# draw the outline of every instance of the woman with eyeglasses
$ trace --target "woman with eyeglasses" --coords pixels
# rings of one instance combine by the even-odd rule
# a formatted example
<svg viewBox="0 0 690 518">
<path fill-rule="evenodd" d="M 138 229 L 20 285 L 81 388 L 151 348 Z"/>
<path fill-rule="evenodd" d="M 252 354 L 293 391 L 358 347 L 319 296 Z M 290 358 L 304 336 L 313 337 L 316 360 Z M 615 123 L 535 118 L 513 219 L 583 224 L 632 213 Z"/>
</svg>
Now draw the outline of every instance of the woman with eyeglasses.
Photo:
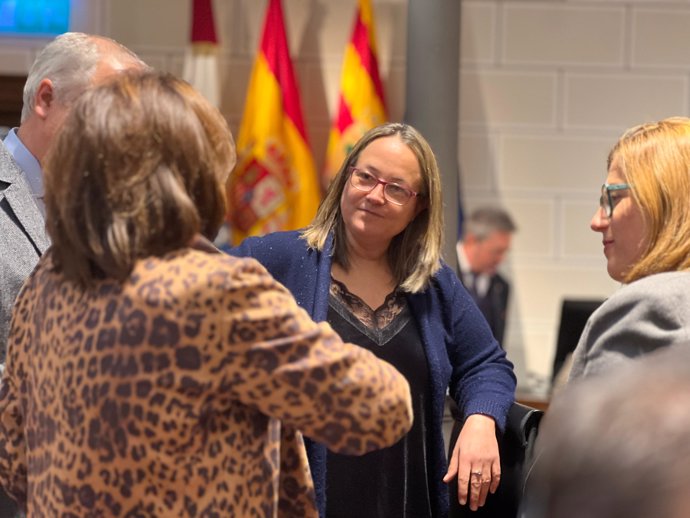
<svg viewBox="0 0 690 518">
<path fill-rule="evenodd" d="M 608 156 L 608 175 L 602 188 L 599 207 L 591 220 L 591 229 L 602 234 L 608 274 L 624 285 L 592 314 L 574 352 L 570 380 L 604 372 L 630 359 L 663 347 L 686 341 L 690 338 L 690 212 L 690 119 L 675 117 L 634 127 L 625 132 Z"/>
<path fill-rule="evenodd" d="M 0 483 L 29 517 L 250 517 L 317 518 L 318 513 L 300 430 L 342 453 L 360 454 L 397 442 L 411 426 L 412 412 L 408 382 L 392 367 L 356 345 L 343 343 L 326 323 L 315 324 L 286 290 L 255 261 L 221 255 L 206 239 L 215 236 L 227 210 L 223 185 L 236 160 L 232 136 L 223 116 L 190 85 L 170 75 L 148 72 L 124 74 L 82 95 L 72 108 L 45 164 L 47 228 L 52 244 L 20 292 L 14 310 L 5 371 L 0 384 Z"/>
<path fill-rule="evenodd" d="M 483 505 L 489 492 L 496 491 L 501 477 L 496 433 L 504 427 L 507 413 L 514 399 L 515 379 L 511 364 L 493 337 L 490 328 L 453 271 L 440 260 L 443 230 L 441 184 L 437 162 L 426 140 L 410 125 L 391 123 L 371 129 L 353 147 L 332 183 L 311 225 L 300 231 L 279 233 L 248 239 L 230 253 L 257 258 L 289 290 L 316 321 L 328 321 L 344 339 L 357 344 L 394 365 L 410 382 L 414 414 L 413 429 L 396 445 L 358 457 L 337 454 L 314 442 L 307 446 L 321 517 L 446 517 L 448 505 L 448 490 L 444 483 L 457 476 L 460 483 L 457 498 L 474 510 Z M 441 429 L 447 389 L 467 419 L 448 466 Z"/>
</svg>

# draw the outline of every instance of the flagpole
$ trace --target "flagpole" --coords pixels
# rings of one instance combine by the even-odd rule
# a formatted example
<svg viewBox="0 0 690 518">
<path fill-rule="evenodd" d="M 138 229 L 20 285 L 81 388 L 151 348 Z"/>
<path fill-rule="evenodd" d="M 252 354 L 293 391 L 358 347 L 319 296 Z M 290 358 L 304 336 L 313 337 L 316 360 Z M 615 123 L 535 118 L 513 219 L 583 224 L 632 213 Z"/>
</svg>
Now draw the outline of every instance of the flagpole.
<svg viewBox="0 0 690 518">
<path fill-rule="evenodd" d="M 455 243 L 458 232 L 458 150 L 459 74 L 460 0 L 408 0 L 406 95 L 406 108 L 405 121 L 416 127 L 427 139 L 435 152 L 441 171 L 444 201 L 445 236 L 444 257 L 450 266 L 457 264 Z"/>
</svg>

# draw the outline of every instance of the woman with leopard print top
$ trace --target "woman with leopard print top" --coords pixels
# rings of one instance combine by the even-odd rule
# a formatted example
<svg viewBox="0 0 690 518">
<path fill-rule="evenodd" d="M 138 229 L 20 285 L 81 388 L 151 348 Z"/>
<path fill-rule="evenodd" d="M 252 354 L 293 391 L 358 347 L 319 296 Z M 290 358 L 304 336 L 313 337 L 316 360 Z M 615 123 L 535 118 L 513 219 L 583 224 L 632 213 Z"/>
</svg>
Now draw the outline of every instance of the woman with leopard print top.
<svg viewBox="0 0 690 518">
<path fill-rule="evenodd" d="M 45 166 L 47 228 L 53 244 L 21 291 L 15 307 L 5 373 L 0 392 L 0 482 L 31 517 L 135 516 L 140 517 L 317 517 L 317 511 L 301 431 L 343 454 L 360 454 L 395 443 L 410 428 L 412 414 L 408 383 L 393 367 L 360 348 L 343 342 L 327 323 L 316 324 L 258 262 L 211 252 L 203 236 L 214 237 L 225 215 L 224 182 L 236 159 L 231 135 L 221 115 L 187 84 L 170 76 L 149 72 L 123 76 L 82 96 L 74 106 Z"/>
</svg>

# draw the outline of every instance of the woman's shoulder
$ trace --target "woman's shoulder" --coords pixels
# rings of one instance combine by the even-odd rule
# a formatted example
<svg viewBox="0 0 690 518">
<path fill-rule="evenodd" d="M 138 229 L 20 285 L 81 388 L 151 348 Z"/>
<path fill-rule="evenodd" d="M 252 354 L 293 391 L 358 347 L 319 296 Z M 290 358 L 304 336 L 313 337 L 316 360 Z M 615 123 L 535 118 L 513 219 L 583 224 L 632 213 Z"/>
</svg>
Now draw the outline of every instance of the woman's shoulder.
<svg viewBox="0 0 690 518">
<path fill-rule="evenodd" d="M 448 315 L 453 314 L 466 308 L 470 300 L 470 296 L 463 287 L 454 269 L 448 266 L 445 262 L 441 262 L 440 268 L 434 273 L 423 290 L 412 295 L 412 299 L 419 302 L 424 301 L 425 306 L 430 304 L 435 307 L 440 307 L 443 313 Z"/>
<path fill-rule="evenodd" d="M 604 302 L 591 316 L 583 332 L 574 356 L 571 379 L 604 371 L 621 362 L 647 353 L 655 349 L 687 341 L 690 333 L 690 313 L 686 310 L 690 297 L 690 272 L 667 272 L 649 276 L 623 286 Z"/>
<path fill-rule="evenodd" d="M 673 271 L 660 273 L 648 276 L 621 287 L 608 298 L 592 315 L 590 319 L 593 323 L 612 321 L 619 322 L 655 318 L 660 318 L 664 320 L 674 319 L 685 323 L 690 316 L 685 309 L 690 301 L 690 272 L 684 271 Z"/>
<path fill-rule="evenodd" d="M 432 289 L 445 294 L 453 294 L 462 286 L 455 270 L 442 260 L 440 266 L 430 279 L 427 287 L 425 291 Z"/>
<path fill-rule="evenodd" d="M 234 247 L 224 247 L 223 250 L 233 255 L 249 255 L 253 252 L 268 250 L 272 249 L 273 247 L 293 244 L 301 239 L 301 231 L 297 230 L 285 231 L 271 233 L 260 236 L 253 236 L 245 238 L 240 244 Z"/>
<path fill-rule="evenodd" d="M 690 271 L 675 271 L 671 272 L 664 272 L 651 275 L 622 286 L 608 300 L 624 300 L 630 298 L 642 297 L 654 299 L 663 298 L 669 295 L 681 295 L 690 298 Z"/>
<path fill-rule="evenodd" d="M 264 267 L 255 259 L 248 257 L 236 257 L 221 253 L 211 253 L 204 251 L 192 249 L 182 249 L 170 253 L 161 258 L 155 257 L 150 257 L 139 262 L 132 273 L 129 280 L 130 284 L 139 284 L 147 282 L 154 283 L 158 281 L 168 283 L 173 280 L 177 283 L 182 283 L 190 287 L 195 285 L 210 286 L 226 282 L 227 279 L 236 279 L 243 275 L 268 275 Z"/>
</svg>

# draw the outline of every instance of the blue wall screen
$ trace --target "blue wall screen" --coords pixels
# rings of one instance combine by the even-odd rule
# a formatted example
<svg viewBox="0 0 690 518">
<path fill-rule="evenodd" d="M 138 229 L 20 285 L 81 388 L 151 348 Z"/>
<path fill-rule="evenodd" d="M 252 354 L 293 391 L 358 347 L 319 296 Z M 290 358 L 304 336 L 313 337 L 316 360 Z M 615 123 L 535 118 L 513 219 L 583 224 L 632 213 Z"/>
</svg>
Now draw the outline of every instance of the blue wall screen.
<svg viewBox="0 0 690 518">
<path fill-rule="evenodd" d="M 0 35 L 53 36 L 68 31 L 69 27 L 70 0 L 0 0 Z"/>
</svg>

